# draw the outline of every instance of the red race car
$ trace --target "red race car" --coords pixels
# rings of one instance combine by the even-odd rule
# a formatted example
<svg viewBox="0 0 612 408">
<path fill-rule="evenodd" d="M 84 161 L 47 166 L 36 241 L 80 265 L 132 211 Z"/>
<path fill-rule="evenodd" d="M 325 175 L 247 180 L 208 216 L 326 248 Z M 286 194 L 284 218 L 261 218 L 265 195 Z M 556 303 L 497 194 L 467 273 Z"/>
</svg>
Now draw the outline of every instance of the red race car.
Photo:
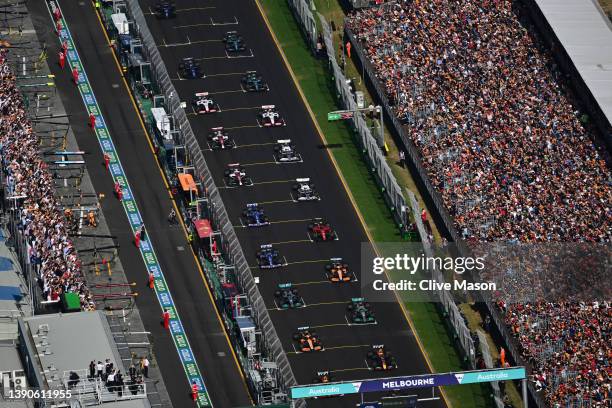
<svg viewBox="0 0 612 408">
<path fill-rule="evenodd" d="M 308 231 L 310 239 L 314 241 L 330 241 L 337 240 L 338 238 L 337 234 L 330 224 L 324 220 L 319 218 L 314 220 L 308 226 Z"/>
</svg>

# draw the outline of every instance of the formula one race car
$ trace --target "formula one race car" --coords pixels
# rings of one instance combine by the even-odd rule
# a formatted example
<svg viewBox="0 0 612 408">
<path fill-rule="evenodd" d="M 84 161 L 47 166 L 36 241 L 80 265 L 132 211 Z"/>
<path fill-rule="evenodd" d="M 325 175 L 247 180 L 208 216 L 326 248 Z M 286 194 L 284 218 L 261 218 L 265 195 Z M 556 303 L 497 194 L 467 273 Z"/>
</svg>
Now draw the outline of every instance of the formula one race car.
<svg viewBox="0 0 612 408">
<path fill-rule="evenodd" d="M 367 357 L 367 362 L 370 369 L 381 371 L 391 370 L 397 368 L 397 364 L 395 359 L 390 352 L 386 351 L 385 346 L 383 345 L 373 345 L 372 350 L 368 352 Z"/>
<path fill-rule="evenodd" d="M 325 266 L 327 278 L 332 282 L 350 282 L 352 279 L 352 275 L 349 270 L 348 264 L 342 262 L 342 258 L 331 258 L 330 260 L 331 262 Z"/>
<path fill-rule="evenodd" d="M 240 52 L 246 49 L 243 39 L 237 31 L 229 31 L 224 35 L 223 40 L 225 44 L 226 51 L 231 52 Z"/>
<path fill-rule="evenodd" d="M 263 207 L 259 206 L 257 203 L 252 203 L 247 205 L 245 210 L 244 210 L 242 215 L 246 222 L 246 225 L 250 227 L 257 227 L 269 225 L 270 223 L 267 216 L 264 213 Z"/>
<path fill-rule="evenodd" d="M 220 111 L 219 105 L 215 102 L 214 102 L 212 98 L 208 97 L 208 92 L 201 92 L 195 94 L 192 103 L 194 111 L 198 114 L 214 113 Z"/>
<path fill-rule="evenodd" d="M 347 310 L 353 324 L 359 324 L 376 323 L 375 316 L 371 309 L 371 305 L 362 298 L 353 298 L 347 306 Z"/>
<path fill-rule="evenodd" d="M 337 234 L 330 224 L 325 221 L 325 220 L 318 218 L 308 225 L 308 232 L 311 239 L 315 241 L 330 241 L 338 239 Z"/>
<path fill-rule="evenodd" d="M 270 269 L 277 268 L 283 266 L 279 252 L 273 248 L 271 244 L 261 245 L 259 250 L 256 254 L 259 266 L 262 269 Z"/>
<path fill-rule="evenodd" d="M 243 167 L 242 168 L 238 162 L 233 164 L 228 164 L 227 168 L 224 173 L 226 180 L 226 184 L 230 187 L 247 186 L 253 184 L 251 179 L 247 176 L 245 171 Z"/>
<path fill-rule="evenodd" d="M 298 332 L 294 333 L 293 338 L 298 344 L 301 352 L 322 351 L 323 349 L 322 343 L 314 332 L 310 332 L 308 327 L 298 327 Z"/>
<path fill-rule="evenodd" d="M 241 79 L 243 89 L 249 92 L 254 92 L 269 91 L 269 86 L 264 82 L 262 77 L 258 75 L 256 71 L 247 71 L 245 75 Z"/>
<path fill-rule="evenodd" d="M 298 178 L 293 186 L 293 190 L 296 192 L 296 196 L 294 196 L 294 200 L 299 201 L 309 201 L 320 200 L 320 196 L 318 194 L 315 189 L 314 183 L 311 183 L 309 178 Z"/>
<path fill-rule="evenodd" d="M 218 150 L 229 149 L 235 147 L 235 142 L 229 137 L 228 133 L 223 130 L 223 127 L 212 128 L 208 136 L 208 141 L 210 148 L 214 150 Z"/>
<path fill-rule="evenodd" d="M 275 107 L 275 105 L 266 105 L 262 106 L 257 118 L 260 127 L 273 127 L 286 126 L 286 122 L 280 115 L 278 111 Z"/>
<path fill-rule="evenodd" d="M 274 146 L 275 154 L 275 159 L 277 162 L 284 163 L 297 162 L 302 160 L 301 156 L 297 153 L 294 145 L 292 144 L 290 139 L 284 139 L 282 140 L 277 140 L 278 144 Z"/>
<path fill-rule="evenodd" d="M 201 71 L 201 67 L 199 63 L 192 57 L 187 57 L 182 59 L 182 60 L 179 64 L 179 70 L 180 74 L 183 79 L 197 79 L 205 77 Z"/>
<path fill-rule="evenodd" d="M 163 19 L 167 19 L 172 18 L 176 16 L 176 12 L 174 4 L 168 1 L 159 1 L 155 6 L 155 13 L 158 18 Z"/>
<path fill-rule="evenodd" d="M 276 305 L 282 309 L 292 309 L 299 308 L 304 306 L 304 300 L 300 297 L 297 289 L 291 287 L 291 283 L 287 283 L 278 285 L 278 290 L 275 291 Z"/>
<path fill-rule="evenodd" d="M 313 381 L 313 383 L 322 383 L 320 384 L 328 383 L 332 381 L 332 378 L 328 371 L 318 371 L 316 377 Z"/>
</svg>

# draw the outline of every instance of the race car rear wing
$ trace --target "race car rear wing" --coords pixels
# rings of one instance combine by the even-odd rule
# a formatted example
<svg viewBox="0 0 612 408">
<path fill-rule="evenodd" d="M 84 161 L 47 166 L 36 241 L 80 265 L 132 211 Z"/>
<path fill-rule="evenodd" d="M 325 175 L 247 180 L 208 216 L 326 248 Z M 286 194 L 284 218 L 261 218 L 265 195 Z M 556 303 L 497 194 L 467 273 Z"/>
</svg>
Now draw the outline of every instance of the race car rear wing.
<svg viewBox="0 0 612 408">
<path fill-rule="evenodd" d="M 383 344 L 374 344 L 376 345 L 372 345 L 373 350 L 374 349 L 378 349 L 383 348 L 386 346 Z"/>
<path fill-rule="evenodd" d="M 205 96 L 203 97 L 208 96 L 209 93 L 207 92 L 198 92 L 200 93 L 195 93 L 195 94 L 196 97 Z"/>
<path fill-rule="evenodd" d="M 298 178 L 297 177 L 296 182 L 301 183 L 306 183 L 310 181 L 310 178 Z"/>
<path fill-rule="evenodd" d="M 274 109 L 275 107 L 275 105 L 265 105 L 261 106 L 261 109 Z"/>
<path fill-rule="evenodd" d="M 292 286 L 292 284 L 290 283 L 280 283 L 282 284 L 278 284 L 278 288 L 282 289 L 291 288 Z"/>
<path fill-rule="evenodd" d="M 335 262 L 340 262 L 344 259 L 342 258 L 330 258 L 330 261 Z"/>
<path fill-rule="evenodd" d="M 246 207 L 249 208 L 257 208 L 258 206 L 258 204 L 256 203 L 250 203 L 246 204 Z"/>
<path fill-rule="evenodd" d="M 227 167 L 237 167 L 241 165 L 238 163 L 230 163 L 232 164 L 228 164 Z"/>
<path fill-rule="evenodd" d="M 305 326 L 301 327 L 298 327 L 297 329 L 298 331 L 309 330 L 309 326 Z"/>
<path fill-rule="evenodd" d="M 259 246 L 261 247 L 259 248 L 264 249 L 268 249 L 272 248 L 272 245 L 270 244 L 264 244 Z"/>
<path fill-rule="evenodd" d="M 291 139 L 280 139 L 282 140 L 277 140 L 277 143 L 282 144 L 289 144 L 291 141 Z"/>
<path fill-rule="evenodd" d="M 216 127 L 210 129 L 213 131 L 222 130 L 225 128 L 221 126 L 222 127 Z"/>
<path fill-rule="evenodd" d="M 362 297 L 357 297 L 359 298 L 351 298 L 351 302 L 354 303 L 362 302 L 366 299 Z"/>
</svg>

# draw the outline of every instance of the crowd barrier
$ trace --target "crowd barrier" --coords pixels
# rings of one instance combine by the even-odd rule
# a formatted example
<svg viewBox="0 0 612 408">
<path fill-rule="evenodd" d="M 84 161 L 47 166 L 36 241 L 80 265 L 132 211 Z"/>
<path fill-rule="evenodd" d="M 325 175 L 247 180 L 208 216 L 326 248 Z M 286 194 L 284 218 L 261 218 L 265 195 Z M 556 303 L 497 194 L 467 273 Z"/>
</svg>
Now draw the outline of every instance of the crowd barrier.
<svg viewBox="0 0 612 408">
<path fill-rule="evenodd" d="M 351 120 L 357 136 L 357 142 L 365 156 L 365 160 L 375 176 L 377 182 L 382 188 L 383 196 L 401 230 L 405 229 L 408 224 L 408 214 L 409 208 L 401 189 L 378 144 L 376 139 L 362 114 L 355 114 Z M 351 111 L 356 111 L 358 107 L 351 89 L 343 72 L 336 60 L 331 28 L 323 16 L 319 15 L 321 26 L 321 35 L 324 41 L 331 72 L 340 101 L 345 109 Z"/>
</svg>

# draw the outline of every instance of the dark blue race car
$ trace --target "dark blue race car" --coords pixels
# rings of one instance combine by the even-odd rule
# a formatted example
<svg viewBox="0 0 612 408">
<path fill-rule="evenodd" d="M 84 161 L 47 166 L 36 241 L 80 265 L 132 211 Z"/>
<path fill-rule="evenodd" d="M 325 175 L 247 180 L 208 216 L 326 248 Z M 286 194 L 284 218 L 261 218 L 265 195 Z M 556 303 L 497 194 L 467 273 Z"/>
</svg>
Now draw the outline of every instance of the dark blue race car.
<svg viewBox="0 0 612 408">
<path fill-rule="evenodd" d="M 271 269 L 281 267 L 283 266 L 279 252 L 273 248 L 271 244 L 261 245 L 260 250 L 256 254 L 258 261 L 259 267 L 262 269 Z"/>
<path fill-rule="evenodd" d="M 201 67 L 199 63 L 192 57 L 188 57 L 183 59 L 179 64 L 179 68 L 180 74 L 183 79 L 197 79 L 205 77 L 201 71 Z"/>
<path fill-rule="evenodd" d="M 247 204 L 246 208 L 243 212 L 243 216 L 246 222 L 247 226 L 252 227 L 257 227 L 269 225 L 270 223 L 267 216 L 265 214 L 263 208 L 256 203 Z"/>
<path fill-rule="evenodd" d="M 155 13 L 158 18 L 165 19 L 174 18 L 176 15 L 175 5 L 168 1 L 160 1 L 155 6 Z"/>
</svg>

